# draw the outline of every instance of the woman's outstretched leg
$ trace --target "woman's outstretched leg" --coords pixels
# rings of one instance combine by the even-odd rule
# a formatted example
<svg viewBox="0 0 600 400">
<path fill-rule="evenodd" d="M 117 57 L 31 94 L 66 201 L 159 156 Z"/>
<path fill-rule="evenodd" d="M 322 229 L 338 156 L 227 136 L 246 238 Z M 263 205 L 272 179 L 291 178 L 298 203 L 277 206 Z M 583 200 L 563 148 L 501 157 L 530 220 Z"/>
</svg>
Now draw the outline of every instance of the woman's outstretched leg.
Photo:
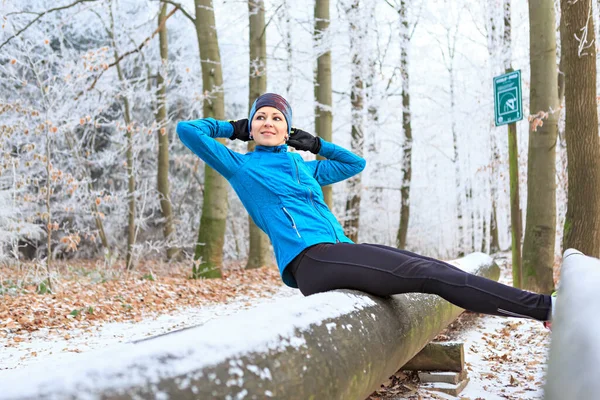
<svg viewBox="0 0 600 400">
<path fill-rule="evenodd" d="M 476 312 L 494 315 L 526 317 L 544 321 L 548 319 L 551 306 L 550 296 L 528 292 L 468 273 L 445 262 L 389 247 L 378 245 L 338 243 L 340 244 L 321 244 L 312 247 L 290 265 L 299 287 L 303 294 L 307 295 L 342 288 L 359 290 L 379 296 L 415 292 L 435 294 L 462 308 Z"/>
</svg>

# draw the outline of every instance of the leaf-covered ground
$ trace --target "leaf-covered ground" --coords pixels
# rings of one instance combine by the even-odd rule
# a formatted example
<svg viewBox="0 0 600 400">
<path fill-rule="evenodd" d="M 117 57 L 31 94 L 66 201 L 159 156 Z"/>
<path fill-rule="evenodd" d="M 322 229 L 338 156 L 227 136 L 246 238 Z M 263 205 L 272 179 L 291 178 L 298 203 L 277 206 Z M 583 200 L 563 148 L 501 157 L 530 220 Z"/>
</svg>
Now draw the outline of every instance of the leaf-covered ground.
<svg viewBox="0 0 600 400">
<path fill-rule="evenodd" d="M 452 396 L 429 390 L 421 385 L 416 374 L 403 371 L 399 371 L 384 384 L 381 389 L 372 394 L 367 400 L 381 400 L 386 399 L 409 400 L 424 399 L 500 400 L 542 399 L 547 356 L 550 342 L 550 332 L 544 328 L 542 323 L 534 320 L 489 316 L 466 312 L 437 337 L 437 341 L 458 341 L 464 343 L 466 367 L 469 383 L 458 397 Z M 501 254 L 496 257 L 496 261 L 501 268 L 501 282 L 511 284 L 510 260 L 508 254 Z M 555 278 L 559 269 L 555 267 Z"/>
<path fill-rule="evenodd" d="M 170 264 L 148 263 L 129 273 L 119 268 L 100 269 L 92 261 L 76 261 L 69 263 L 63 263 L 56 268 L 52 293 L 38 294 L 43 275 L 34 265 L 24 266 L 19 270 L 14 267 L 0 267 L 2 298 L 0 302 L 0 337 L 3 347 L 13 347 L 29 340 L 31 333 L 41 330 L 47 335 L 67 336 L 72 329 L 83 329 L 111 322 L 141 321 L 145 318 L 162 314 L 167 314 L 189 307 L 202 307 L 213 304 L 225 304 L 235 299 L 247 298 L 250 305 L 252 298 L 272 296 L 282 285 L 277 268 L 264 268 L 253 270 L 245 270 L 240 266 L 231 266 L 223 271 L 224 279 L 194 280 L 189 278 L 191 269 L 188 264 Z"/>
<path fill-rule="evenodd" d="M 204 323 L 209 320 L 283 296 L 302 296 L 298 291 L 284 287 L 275 268 L 245 270 L 237 264 L 224 269 L 224 280 L 191 280 L 189 265 L 147 263 L 130 273 L 115 267 L 109 269 L 101 268 L 93 261 L 79 261 L 61 264 L 55 272 L 54 293 L 38 294 L 44 275 L 32 265 L 19 269 L 0 266 L 2 299 L 0 309 L 0 378 L 3 370 L 22 367 L 42 360 L 76 357 L 77 353 L 101 348 L 119 342 L 130 341 Z M 437 337 L 438 341 L 464 341 L 469 383 L 459 398 L 464 400 L 523 399 L 541 399 L 549 335 L 540 322 L 510 318 L 493 317 L 465 312 L 459 319 Z M 458 398 L 427 390 L 421 385 L 415 375 L 399 371 L 368 399 L 454 399 Z M 501 257 L 496 260 L 503 268 L 503 282 L 511 281 L 507 257 Z"/>
</svg>

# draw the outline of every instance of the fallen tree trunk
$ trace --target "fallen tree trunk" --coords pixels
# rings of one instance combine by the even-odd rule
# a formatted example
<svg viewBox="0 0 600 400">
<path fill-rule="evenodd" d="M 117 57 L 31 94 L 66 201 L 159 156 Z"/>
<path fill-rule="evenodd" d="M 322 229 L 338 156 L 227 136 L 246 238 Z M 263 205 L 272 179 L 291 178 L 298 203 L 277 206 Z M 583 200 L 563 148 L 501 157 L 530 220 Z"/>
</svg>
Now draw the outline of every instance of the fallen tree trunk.
<svg viewBox="0 0 600 400">
<path fill-rule="evenodd" d="M 577 250 L 569 249 L 564 252 L 562 264 L 559 295 L 552 325 L 551 344 L 549 354 L 548 370 L 544 392 L 544 398 L 551 400 L 576 399 L 597 399 L 600 392 L 599 368 L 598 363 L 600 359 L 600 344 L 595 322 L 598 318 L 598 312 L 600 308 L 600 299 L 597 294 L 600 286 L 600 260 L 586 256 Z"/>
<path fill-rule="evenodd" d="M 287 399 L 363 399 L 416 354 L 434 337 L 463 311 L 434 295 L 410 294 L 380 298 L 353 291 L 344 290 L 297 298 L 284 299 L 208 323 L 202 326 L 148 340 L 103 351 L 83 354 L 81 359 L 69 365 L 38 365 L 1 374 L 2 388 L 0 399 L 86 398 L 119 399 L 141 398 L 146 399 L 164 398 L 193 399 L 201 398 L 244 399 L 282 398 Z M 482 276 L 498 279 L 500 270 L 489 256 L 477 252 L 453 263 L 459 267 Z"/>
</svg>

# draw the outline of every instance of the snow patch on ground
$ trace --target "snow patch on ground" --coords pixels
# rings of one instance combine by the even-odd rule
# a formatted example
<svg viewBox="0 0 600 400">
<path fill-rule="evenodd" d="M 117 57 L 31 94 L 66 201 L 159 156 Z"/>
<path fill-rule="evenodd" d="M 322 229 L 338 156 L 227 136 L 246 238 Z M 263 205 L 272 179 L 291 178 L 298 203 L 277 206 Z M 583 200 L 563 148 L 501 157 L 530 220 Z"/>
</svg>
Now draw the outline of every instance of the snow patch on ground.
<svg viewBox="0 0 600 400">
<path fill-rule="evenodd" d="M 367 297 L 362 301 L 348 302 L 348 294 L 328 293 L 304 299 L 298 290 L 282 287 L 273 297 L 258 299 L 240 298 L 228 304 L 184 309 L 176 313 L 151 317 L 136 323 L 108 323 L 84 330 L 71 330 L 64 337 L 48 336 L 47 331 L 42 330 L 31 333 L 18 347 L 7 347 L 0 340 L 0 382 L 16 371 L 42 361 L 67 362 L 85 358 L 81 353 L 104 350 L 194 326 L 220 324 L 226 317 L 246 309 L 268 309 L 281 300 L 289 306 L 294 304 L 294 298 L 302 299 L 304 303 L 302 309 L 291 306 L 287 315 L 296 328 L 312 322 L 315 314 L 340 314 L 353 311 L 346 306 L 358 307 L 369 306 Z M 484 316 L 473 329 L 464 333 L 461 339 L 465 344 L 465 354 L 470 382 L 460 395 L 459 399 L 541 399 L 549 343 L 549 334 L 538 321 L 510 318 Z M 457 399 L 452 396 L 430 392 L 420 387 L 417 394 L 423 399 Z M 271 378 L 271 371 L 259 369 L 255 366 L 248 366 L 248 370 L 267 379 Z M 313 309 L 315 304 L 329 303 L 327 310 Z M 508 281 L 506 267 L 503 272 L 503 281 Z M 334 325 L 326 324 L 327 329 L 337 329 Z M 341 328 L 352 329 L 350 325 Z"/>
<path fill-rule="evenodd" d="M 466 400 L 524 400 L 543 399 L 543 387 L 545 380 L 551 333 L 538 321 L 528 319 L 501 317 L 484 315 L 480 317 L 476 324 L 452 341 L 464 342 L 466 368 L 469 381 L 464 390 L 457 397 L 437 392 L 429 391 L 422 387 L 416 391 L 418 398 L 425 400 L 433 399 Z M 494 257 L 501 270 L 500 282 L 511 285 L 512 281 L 510 258 L 510 253 L 499 253 Z M 417 398 L 414 392 L 404 397 L 398 397 L 397 400 Z"/>
<path fill-rule="evenodd" d="M 159 390 L 154 386 L 162 379 L 197 373 L 202 366 L 216 365 L 231 357 L 237 357 L 254 352 L 262 353 L 271 350 L 277 350 L 291 346 L 297 348 L 305 345 L 304 337 L 297 335 L 314 324 L 319 325 L 325 320 L 354 312 L 376 304 L 371 298 L 358 294 L 339 292 L 329 292 L 303 298 L 296 291 L 297 298 L 288 297 L 269 301 L 234 315 L 229 315 L 208 322 L 192 330 L 185 330 L 136 344 L 119 344 L 97 351 L 86 352 L 74 365 L 68 365 L 63 361 L 33 365 L 29 368 L 4 371 L 0 378 L 13 383 L 0 393 L 0 398 L 36 398 L 43 393 L 68 397 L 75 393 L 80 397 L 93 396 L 109 388 L 118 392 L 143 384 L 149 386 L 151 390 Z M 236 385 L 243 386 L 243 379 L 233 370 Z M 237 359 L 237 366 L 242 367 L 243 363 Z M 216 378 L 215 383 L 220 384 Z"/>
<path fill-rule="evenodd" d="M 120 344 L 142 340 L 191 327 L 203 325 L 213 320 L 264 304 L 271 304 L 282 298 L 297 297 L 302 297 L 298 290 L 286 287 L 282 287 L 272 298 L 253 298 L 241 297 L 228 304 L 220 304 L 198 308 L 187 308 L 170 315 L 161 315 L 150 317 L 139 322 L 115 323 L 107 323 L 87 329 L 78 329 L 67 331 L 64 336 L 48 335 L 48 329 L 43 329 L 31 333 L 19 347 L 5 347 L 6 338 L 0 341 L 0 380 L 6 370 L 19 368 L 48 360 L 59 361 L 66 360 L 76 360 L 81 357 L 81 353 L 101 349 Z"/>
<path fill-rule="evenodd" d="M 465 333 L 463 339 L 465 346 L 465 357 L 470 381 L 461 394 L 461 398 L 490 400 L 511 399 L 543 399 L 543 388 L 550 338 L 549 333 L 543 326 L 541 322 L 530 320 L 489 316 L 484 316 L 479 321 L 478 328 Z"/>
</svg>

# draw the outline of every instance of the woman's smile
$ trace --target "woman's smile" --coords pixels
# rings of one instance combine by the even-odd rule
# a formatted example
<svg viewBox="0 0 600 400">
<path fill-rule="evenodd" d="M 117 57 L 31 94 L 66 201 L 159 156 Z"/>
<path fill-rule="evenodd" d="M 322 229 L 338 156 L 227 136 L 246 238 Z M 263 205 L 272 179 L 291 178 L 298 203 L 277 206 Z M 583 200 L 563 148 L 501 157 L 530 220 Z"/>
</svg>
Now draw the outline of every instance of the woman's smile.
<svg viewBox="0 0 600 400">
<path fill-rule="evenodd" d="M 274 146 L 278 146 L 286 142 L 288 133 L 288 129 L 287 122 L 283 114 L 276 108 L 268 106 L 265 106 L 256 111 L 251 122 L 251 133 L 253 138 L 257 145 Z"/>
</svg>

